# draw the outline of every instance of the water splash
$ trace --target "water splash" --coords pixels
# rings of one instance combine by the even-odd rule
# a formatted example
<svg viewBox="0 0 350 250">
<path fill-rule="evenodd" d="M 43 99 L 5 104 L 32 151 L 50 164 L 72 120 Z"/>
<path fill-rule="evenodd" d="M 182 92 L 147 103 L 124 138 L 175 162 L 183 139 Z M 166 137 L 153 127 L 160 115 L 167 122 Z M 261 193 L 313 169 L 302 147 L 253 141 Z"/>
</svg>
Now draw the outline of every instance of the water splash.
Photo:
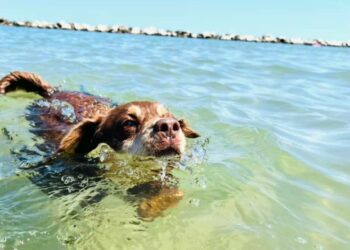
<svg viewBox="0 0 350 250">
<path fill-rule="evenodd" d="M 46 100 L 48 99 L 38 99 L 33 105 L 37 107 L 46 109 L 50 109 L 50 112 L 53 112 L 58 113 L 58 117 L 61 119 L 65 122 L 70 123 L 72 124 L 77 122 L 77 119 L 75 111 L 72 105 L 68 102 L 56 99 Z M 30 114 L 30 110 L 29 113 L 27 114 Z"/>
<path fill-rule="evenodd" d="M 58 112 L 59 112 L 63 120 L 70 123 L 76 123 L 77 121 L 76 115 L 74 110 L 73 106 L 69 103 L 68 102 L 55 99 L 54 98 L 51 102 L 51 108 L 52 108 Z"/>
</svg>

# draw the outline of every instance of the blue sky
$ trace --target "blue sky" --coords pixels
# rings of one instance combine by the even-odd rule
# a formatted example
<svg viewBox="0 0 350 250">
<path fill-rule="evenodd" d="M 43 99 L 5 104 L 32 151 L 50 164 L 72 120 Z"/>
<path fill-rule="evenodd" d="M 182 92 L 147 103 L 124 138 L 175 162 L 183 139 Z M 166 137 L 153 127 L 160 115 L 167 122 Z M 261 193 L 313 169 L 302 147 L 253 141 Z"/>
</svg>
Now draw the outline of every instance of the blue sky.
<svg viewBox="0 0 350 250">
<path fill-rule="evenodd" d="M 265 34 L 277 36 L 294 37 L 309 39 L 318 38 L 322 39 L 350 41 L 350 0 L 228 0 L 178 0 L 174 1 L 158 0 L 126 0 L 122 1 L 114 0 L 102 0 L 98 1 L 84 0 L 60 0 L 56 1 L 34 0 L 0 0 L 0 16 L 14 20 L 37 20 L 55 22 L 59 21 L 76 22 L 90 24 L 122 24 L 131 26 L 144 27 L 153 26 L 172 30 L 179 29 L 195 32 L 213 31 L 220 33 L 250 34 L 259 36 Z"/>
</svg>

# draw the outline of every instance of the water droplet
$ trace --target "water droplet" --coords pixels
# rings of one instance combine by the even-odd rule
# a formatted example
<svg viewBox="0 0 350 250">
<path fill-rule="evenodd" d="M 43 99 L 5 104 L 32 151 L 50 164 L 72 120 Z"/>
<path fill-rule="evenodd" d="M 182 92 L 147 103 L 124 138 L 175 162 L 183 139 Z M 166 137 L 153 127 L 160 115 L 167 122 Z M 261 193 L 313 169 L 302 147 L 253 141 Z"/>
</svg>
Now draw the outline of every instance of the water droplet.
<svg viewBox="0 0 350 250">
<path fill-rule="evenodd" d="M 68 184 L 73 182 L 74 180 L 75 182 L 75 178 L 72 176 L 62 176 L 61 179 L 64 184 Z"/>
<path fill-rule="evenodd" d="M 71 123 L 75 123 L 77 120 L 75 112 L 73 106 L 69 103 L 64 101 L 60 101 L 60 100 L 55 99 L 51 101 L 51 108 L 52 108 L 57 111 L 61 114 L 61 118 L 65 121 Z"/>
</svg>

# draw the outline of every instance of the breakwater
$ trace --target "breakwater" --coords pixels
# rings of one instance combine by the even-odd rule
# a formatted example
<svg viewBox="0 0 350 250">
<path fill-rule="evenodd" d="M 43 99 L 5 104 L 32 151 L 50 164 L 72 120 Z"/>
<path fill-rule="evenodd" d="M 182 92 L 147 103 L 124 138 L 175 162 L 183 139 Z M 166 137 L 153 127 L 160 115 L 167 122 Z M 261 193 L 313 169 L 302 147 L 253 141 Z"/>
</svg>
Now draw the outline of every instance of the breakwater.
<svg viewBox="0 0 350 250">
<path fill-rule="evenodd" d="M 251 35 L 227 34 L 220 34 L 212 32 L 194 33 L 188 31 L 178 30 L 174 31 L 162 29 L 158 29 L 154 27 L 143 28 L 124 26 L 126 25 L 98 25 L 94 26 L 83 24 L 62 22 L 52 23 L 41 21 L 13 21 L 2 18 L 0 18 L 0 25 L 6 26 L 23 27 L 45 29 L 55 29 L 79 31 L 94 32 L 117 33 L 122 33 L 138 35 L 161 36 L 200 39 L 211 39 L 227 41 L 241 41 L 250 42 L 271 43 L 275 43 L 297 45 L 317 46 L 318 47 L 322 46 L 339 47 L 350 47 L 350 41 L 345 42 L 339 41 L 329 41 L 317 39 L 310 40 L 306 40 L 298 38 L 292 38 L 276 37 L 265 35 L 260 37 Z"/>
</svg>

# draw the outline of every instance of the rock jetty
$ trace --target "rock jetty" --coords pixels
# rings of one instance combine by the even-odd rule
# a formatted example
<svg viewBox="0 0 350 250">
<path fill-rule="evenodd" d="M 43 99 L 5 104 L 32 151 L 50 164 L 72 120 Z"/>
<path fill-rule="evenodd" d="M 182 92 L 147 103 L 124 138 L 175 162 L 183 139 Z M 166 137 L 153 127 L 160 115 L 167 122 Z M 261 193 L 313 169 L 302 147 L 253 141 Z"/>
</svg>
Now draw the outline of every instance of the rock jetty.
<svg viewBox="0 0 350 250">
<path fill-rule="evenodd" d="M 115 25 L 111 26 L 105 25 L 99 25 L 93 26 L 82 24 L 61 22 L 51 23 L 40 21 L 11 21 L 0 17 L 0 25 L 4 26 L 25 27 L 43 29 L 57 29 L 79 31 L 113 33 L 118 33 L 138 35 L 157 36 L 162 36 L 186 38 L 207 39 L 211 39 L 227 41 L 239 41 L 250 42 L 271 43 L 275 43 L 297 45 L 303 45 L 321 47 L 319 46 L 342 47 L 350 47 L 350 41 L 346 42 L 334 41 L 328 41 L 316 39 L 312 40 L 305 40 L 298 38 L 294 38 L 274 37 L 266 35 L 260 37 L 249 35 L 227 34 L 219 34 L 211 32 L 197 33 L 191 33 L 193 32 L 179 30 L 175 31 L 160 29 L 154 27 L 150 27 L 142 29 L 137 27 L 130 27 L 122 25 Z"/>
</svg>

